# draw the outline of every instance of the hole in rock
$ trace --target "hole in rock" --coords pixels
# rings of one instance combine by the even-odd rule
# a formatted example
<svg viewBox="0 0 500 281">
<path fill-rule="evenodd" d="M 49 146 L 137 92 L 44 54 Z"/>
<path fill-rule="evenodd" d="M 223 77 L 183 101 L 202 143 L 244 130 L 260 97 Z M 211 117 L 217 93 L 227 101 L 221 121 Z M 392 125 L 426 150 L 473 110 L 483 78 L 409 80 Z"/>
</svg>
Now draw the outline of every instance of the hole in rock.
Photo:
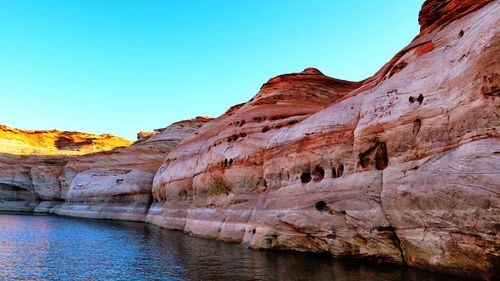
<svg viewBox="0 0 500 281">
<path fill-rule="evenodd" d="M 411 96 L 409 98 L 409 102 L 412 103 L 416 102 L 415 101 L 415 98 Z"/>
<path fill-rule="evenodd" d="M 233 163 L 233 159 L 231 158 L 228 163 L 230 165 L 234 164 Z"/>
<path fill-rule="evenodd" d="M 261 129 L 263 130 L 260 130 L 264 133 L 270 130 L 270 127 L 267 127 L 267 126 Z"/>
<path fill-rule="evenodd" d="M 417 98 L 417 101 L 420 103 L 422 103 L 424 99 L 424 97 L 421 93 Z"/>
<path fill-rule="evenodd" d="M 464 31 L 462 30 L 461 29 L 458 35 L 460 39 L 461 38 L 462 38 L 464 34 Z"/>
<path fill-rule="evenodd" d="M 224 166 L 226 167 L 228 165 L 228 161 L 226 158 L 224 161 Z"/>
<path fill-rule="evenodd" d="M 334 167 L 331 168 L 332 174 L 332 178 L 336 178 L 337 177 L 336 168 Z"/>
<path fill-rule="evenodd" d="M 239 127 L 241 127 L 247 122 L 245 120 L 241 120 L 239 124 Z"/>
<path fill-rule="evenodd" d="M 343 174 L 344 169 L 344 165 L 342 164 L 340 164 L 337 170 L 337 176 L 335 177 L 341 177 Z"/>
<path fill-rule="evenodd" d="M 327 205 L 325 201 L 318 201 L 315 205 L 315 209 L 318 211 L 325 211 L 327 207 Z"/>
<path fill-rule="evenodd" d="M 260 123 L 266 120 L 267 118 L 264 116 L 256 116 L 258 117 L 254 117 L 253 120 L 259 123 Z"/>
<path fill-rule="evenodd" d="M 375 153 L 375 165 L 376 169 L 381 170 L 385 169 L 388 165 L 388 160 L 387 147 L 385 143 L 380 143 Z"/>
<path fill-rule="evenodd" d="M 311 174 L 308 172 L 304 172 L 303 174 L 302 172 L 301 178 L 300 176 L 301 180 L 302 183 L 306 183 L 310 182 L 312 178 L 311 179 Z"/>
<path fill-rule="evenodd" d="M 251 231 L 254 235 L 256 233 L 256 229 L 254 229 Z"/>
<path fill-rule="evenodd" d="M 314 181 L 316 182 L 320 182 L 324 177 L 325 171 L 324 173 L 324 169 L 320 166 L 316 166 L 312 173 Z"/>
<path fill-rule="evenodd" d="M 365 157 L 361 155 L 360 156 L 360 163 L 363 168 L 365 168 L 371 163 L 371 159 L 369 157 Z"/>
</svg>

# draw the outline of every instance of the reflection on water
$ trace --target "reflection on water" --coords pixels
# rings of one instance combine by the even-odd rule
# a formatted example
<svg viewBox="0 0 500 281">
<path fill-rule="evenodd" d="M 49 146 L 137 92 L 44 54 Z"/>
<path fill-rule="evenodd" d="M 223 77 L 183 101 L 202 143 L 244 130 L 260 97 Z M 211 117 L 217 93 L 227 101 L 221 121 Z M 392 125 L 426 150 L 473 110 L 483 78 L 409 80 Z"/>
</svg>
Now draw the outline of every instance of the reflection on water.
<svg viewBox="0 0 500 281">
<path fill-rule="evenodd" d="M 47 216 L 0 214 L 0 280 L 339 280 L 398 280 L 427 281 L 449 280 L 448 277 L 395 266 L 383 266 L 350 261 L 341 261 L 322 256 L 314 256 L 287 252 L 253 251 L 237 245 L 190 237 L 180 232 L 165 230 L 147 224 L 112 221 L 103 221 Z"/>
</svg>

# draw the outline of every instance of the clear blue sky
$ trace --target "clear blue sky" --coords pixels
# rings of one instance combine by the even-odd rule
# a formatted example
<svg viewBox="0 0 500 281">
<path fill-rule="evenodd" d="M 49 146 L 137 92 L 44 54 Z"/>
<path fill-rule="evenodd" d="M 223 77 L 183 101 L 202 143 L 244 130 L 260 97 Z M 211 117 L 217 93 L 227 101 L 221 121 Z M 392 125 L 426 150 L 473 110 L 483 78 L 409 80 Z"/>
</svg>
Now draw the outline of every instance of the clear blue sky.
<svg viewBox="0 0 500 281">
<path fill-rule="evenodd" d="M 94 133 L 111 133 L 134 140 L 138 131 L 164 127 L 173 122 L 201 115 L 218 116 L 231 106 L 249 100 L 269 78 L 280 74 L 301 71 L 308 66 L 317 67 L 327 75 L 348 80 L 360 80 L 371 76 L 398 51 L 408 44 L 419 31 L 417 16 L 423 0 L 366 0 L 362 1 L 318 0 L 248 0 L 180 1 L 158 0 L 0 0 L 0 124 L 27 129 L 52 129 L 84 131 Z"/>
</svg>

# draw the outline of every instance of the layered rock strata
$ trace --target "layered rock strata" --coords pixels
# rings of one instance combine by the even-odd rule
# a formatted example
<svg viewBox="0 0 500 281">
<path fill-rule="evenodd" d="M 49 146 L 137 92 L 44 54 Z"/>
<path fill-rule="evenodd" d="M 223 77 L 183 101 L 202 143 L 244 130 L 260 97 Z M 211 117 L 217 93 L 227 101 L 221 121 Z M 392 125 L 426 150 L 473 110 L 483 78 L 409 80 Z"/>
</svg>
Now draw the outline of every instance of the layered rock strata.
<svg viewBox="0 0 500 281">
<path fill-rule="evenodd" d="M 500 2 L 485 0 L 426 0 L 419 15 L 421 31 L 413 41 L 371 77 L 359 83 L 330 78 L 311 67 L 300 73 L 283 75 L 270 79 L 251 101 L 230 108 L 224 115 L 212 120 L 203 118 L 177 123 L 163 130 L 138 133 L 139 141 L 128 147 L 69 159 L 64 155 L 84 153 L 88 140 L 64 137 L 55 148 L 46 148 L 43 139 L 35 142 L 1 142 L 9 154 L 1 154 L 0 162 L 0 208 L 46 211 L 64 215 L 146 221 L 168 228 L 181 230 L 193 235 L 244 244 L 255 249 L 279 249 L 327 253 L 339 257 L 364 258 L 452 274 L 489 280 L 499 277 L 500 181 L 500 139 L 498 133 L 500 122 Z M 40 147 L 40 152 L 29 151 L 29 146 Z"/>
<path fill-rule="evenodd" d="M 58 202 L 64 200 L 67 189 L 63 185 L 64 167 L 71 158 L 76 156 L 130 145 L 130 141 L 107 134 L 103 135 L 94 135 L 85 133 L 50 130 L 20 130 L 0 125 L 0 210 L 19 211 L 33 211 L 40 201 L 54 201 Z"/>
<path fill-rule="evenodd" d="M 144 221 L 152 200 L 151 194 L 153 177 L 168 153 L 179 141 L 194 134 L 196 130 L 212 119 L 207 117 L 199 117 L 194 119 L 177 122 L 146 137 L 142 136 L 139 141 L 126 148 L 119 148 L 109 151 L 92 154 L 72 159 L 65 167 L 65 180 L 69 185 L 68 192 L 65 198 L 66 202 L 61 206 L 51 209 L 51 211 L 61 215 L 111 219 L 121 219 L 139 221 Z"/>
<path fill-rule="evenodd" d="M 182 139 L 193 134 L 197 129 L 211 119 L 207 117 L 198 117 L 191 120 L 181 121 L 142 137 L 131 145 L 129 141 L 109 135 L 96 136 L 84 133 L 51 131 L 28 131 L 15 129 L 4 126 L 0 132 L 2 146 L 0 157 L 0 210 L 48 212 L 63 215 L 97 218 L 120 219 L 143 221 L 148 210 L 151 200 L 152 178 L 165 158 L 166 154 Z"/>
<path fill-rule="evenodd" d="M 153 191 L 155 202 L 148 215 L 148 221 L 165 227 L 183 230 L 196 235 L 236 242 L 242 241 L 248 221 L 261 194 L 266 188 L 267 184 L 264 179 L 263 166 L 265 149 L 273 135 L 277 132 L 300 122 L 310 115 L 324 108 L 359 86 L 360 84 L 327 77 L 316 69 L 310 68 L 300 73 L 283 75 L 270 79 L 253 99 L 246 103 L 234 107 L 218 118 L 210 122 L 199 130 L 197 135 L 182 142 L 171 152 L 155 177 Z"/>
<path fill-rule="evenodd" d="M 330 253 L 335 256 L 361 257 L 476 278 L 491 279 L 498 275 L 499 254 L 500 186 L 498 175 L 500 168 L 500 143 L 498 134 L 500 110 L 500 5 L 498 1 L 425 1 L 420 14 L 421 32 L 413 41 L 372 77 L 358 84 L 326 79 L 313 68 L 301 73 L 271 79 L 251 101 L 232 109 L 199 130 L 199 134 L 180 143 L 169 155 L 155 177 L 153 191 L 155 202 L 148 215 L 148 221 L 164 227 L 181 230 L 194 235 L 245 244 L 257 249 L 285 249 Z"/>
</svg>

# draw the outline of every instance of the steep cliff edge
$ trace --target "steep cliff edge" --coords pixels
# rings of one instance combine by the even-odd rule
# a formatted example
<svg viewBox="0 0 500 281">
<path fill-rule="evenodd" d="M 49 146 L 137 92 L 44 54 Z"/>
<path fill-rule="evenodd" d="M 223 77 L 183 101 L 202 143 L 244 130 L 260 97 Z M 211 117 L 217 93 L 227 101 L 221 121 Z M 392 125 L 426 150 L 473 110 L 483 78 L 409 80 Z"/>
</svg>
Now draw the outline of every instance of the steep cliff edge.
<svg viewBox="0 0 500 281">
<path fill-rule="evenodd" d="M 499 275 L 498 233 L 500 221 L 500 150 L 498 130 L 500 123 L 500 3 L 496 1 L 443 1 L 429 0 L 424 3 L 419 18 L 421 33 L 372 77 L 359 84 L 331 83 L 329 87 L 304 79 L 287 79 L 307 73 L 320 74 L 315 70 L 271 79 L 250 102 L 232 109 L 203 127 L 196 136 L 185 140 L 171 152 L 155 177 L 153 189 L 155 202 L 148 215 L 148 221 L 164 227 L 182 230 L 194 235 L 247 244 L 252 248 L 285 249 L 330 253 L 335 256 L 363 257 L 382 262 L 400 263 L 429 270 L 489 280 Z"/>
</svg>

